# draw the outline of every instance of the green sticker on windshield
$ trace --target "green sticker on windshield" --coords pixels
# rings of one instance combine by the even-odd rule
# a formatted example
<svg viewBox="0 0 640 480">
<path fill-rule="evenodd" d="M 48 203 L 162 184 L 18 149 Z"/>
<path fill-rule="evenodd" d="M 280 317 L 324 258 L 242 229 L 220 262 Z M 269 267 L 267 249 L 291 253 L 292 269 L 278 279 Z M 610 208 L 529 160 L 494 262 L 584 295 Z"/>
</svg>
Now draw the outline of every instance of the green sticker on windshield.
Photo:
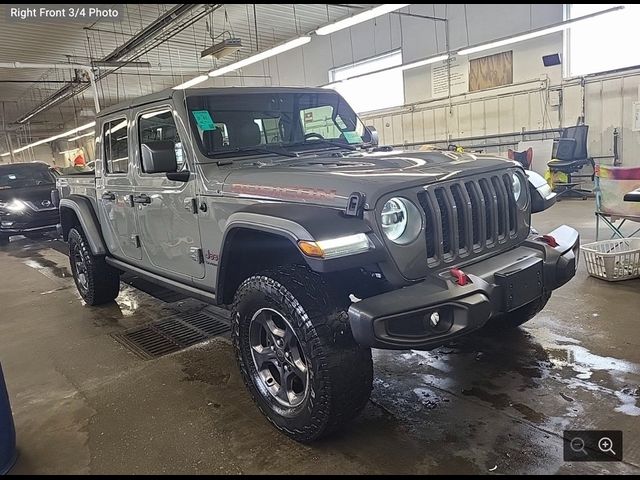
<svg viewBox="0 0 640 480">
<path fill-rule="evenodd" d="M 204 131 L 208 131 L 215 130 L 216 126 L 208 110 L 199 110 L 191 112 L 195 119 L 200 130 Z"/>
<path fill-rule="evenodd" d="M 347 141 L 349 144 L 360 143 L 362 142 L 362 137 L 355 132 L 351 131 L 345 131 L 341 133 L 343 133 L 344 137 Z"/>
</svg>

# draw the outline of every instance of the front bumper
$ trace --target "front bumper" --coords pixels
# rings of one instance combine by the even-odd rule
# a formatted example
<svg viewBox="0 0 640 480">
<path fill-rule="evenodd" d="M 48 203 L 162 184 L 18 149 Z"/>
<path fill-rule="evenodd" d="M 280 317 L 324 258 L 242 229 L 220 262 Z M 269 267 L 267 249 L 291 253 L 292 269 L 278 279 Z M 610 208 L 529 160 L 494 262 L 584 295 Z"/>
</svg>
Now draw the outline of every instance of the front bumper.
<svg viewBox="0 0 640 480">
<path fill-rule="evenodd" d="M 557 247 L 551 247 L 537 235 L 533 235 L 519 247 L 463 268 L 471 282 L 463 286 L 458 285 L 449 273 L 444 273 L 411 286 L 388 292 L 356 302 L 349 309 L 350 326 L 356 342 L 364 346 L 386 349 L 432 349 L 484 326 L 491 317 L 512 311 L 565 284 L 575 275 L 579 252 L 579 236 L 576 230 L 567 226 L 561 226 L 549 234 L 558 242 Z M 435 312 L 439 321 L 435 327 L 430 319 Z"/>
<path fill-rule="evenodd" d="M 36 214 L 14 215 L 4 215 L 0 216 L 0 234 L 7 235 L 18 235 L 26 233 L 34 233 L 50 231 L 56 231 L 56 226 L 60 220 L 58 210 L 51 211 L 41 211 Z"/>
</svg>

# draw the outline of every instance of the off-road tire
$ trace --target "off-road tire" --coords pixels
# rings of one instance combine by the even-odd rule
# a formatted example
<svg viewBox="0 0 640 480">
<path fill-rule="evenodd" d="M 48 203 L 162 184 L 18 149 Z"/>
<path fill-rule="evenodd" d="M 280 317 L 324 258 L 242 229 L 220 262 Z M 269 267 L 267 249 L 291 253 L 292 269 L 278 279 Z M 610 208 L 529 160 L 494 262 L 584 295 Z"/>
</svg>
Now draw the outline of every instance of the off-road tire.
<svg viewBox="0 0 640 480">
<path fill-rule="evenodd" d="M 93 306 L 107 303 L 114 300 L 118 295 L 120 286 L 119 273 L 117 270 L 107 264 L 104 256 L 97 256 L 93 255 L 85 237 L 81 230 L 74 228 L 69 231 L 68 240 L 70 264 L 75 283 L 80 294 L 86 303 Z M 82 285 L 82 283 L 79 279 L 79 267 L 76 257 L 79 255 L 84 263 L 86 279 L 86 285 Z"/>
<path fill-rule="evenodd" d="M 501 315 L 491 320 L 488 325 L 489 327 L 510 328 L 515 328 L 520 326 L 535 317 L 546 305 L 551 296 L 551 292 L 545 292 L 542 296 L 535 300 L 509 313 Z"/>
<path fill-rule="evenodd" d="M 360 413 L 368 401 L 372 388 L 373 372 L 371 350 L 356 344 L 350 330 L 346 309 L 347 305 L 342 305 L 323 278 L 306 267 L 294 265 L 268 270 L 246 279 L 237 290 L 232 307 L 232 338 L 237 361 L 244 381 L 256 404 L 269 421 L 278 429 L 297 441 L 308 443 L 334 432 Z M 260 383 L 250 344 L 250 322 L 256 312 L 266 308 L 276 310 L 288 321 L 295 333 L 305 357 L 309 373 L 308 394 L 299 406 L 288 408 L 279 405 Z"/>
</svg>

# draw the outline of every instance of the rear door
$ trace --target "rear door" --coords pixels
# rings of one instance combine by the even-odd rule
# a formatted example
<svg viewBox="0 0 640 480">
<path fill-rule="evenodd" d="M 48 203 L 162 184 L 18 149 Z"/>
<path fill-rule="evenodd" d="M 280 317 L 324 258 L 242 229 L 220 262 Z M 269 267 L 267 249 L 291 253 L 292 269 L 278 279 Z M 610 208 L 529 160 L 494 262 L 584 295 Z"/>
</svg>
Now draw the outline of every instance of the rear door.
<svg viewBox="0 0 640 480">
<path fill-rule="evenodd" d="M 186 150 L 183 146 L 172 108 L 168 106 L 160 106 L 138 112 L 135 121 L 136 149 L 135 148 L 136 206 L 143 252 L 143 260 L 147 269 L 164 274 L 172 274 L 183 281 L 189 281 L 193 278 L 203 278 L 205 274 L 197 212 L 198 211 L 195 175 L 192 170 L 189 181 L 183 182 L 169 180 L 164 173 L 150 174 L 143 171 L 141 159 L 141 144 L 161 140 L 174 142 L 179 171 L 190 169 Z M 186 131 L 182 130 L 182 134 L 186 139 Z"/>
<path fill-rule="evenodd" d="M 96 178 L 96 190 L 103 233 L 110 252 L 117 257 L 130 260 L 142 260 L 142 255 L 133 200 L 134 188 L 130 166 L 129 146 L 130 142 L 130 128 L 127 116 L 119 115 L 104 121 L 102 128 L 101 140 L 96 149 L 96 156 L 101 155 L 103 164 L 102 176 Z"/>
</svg>

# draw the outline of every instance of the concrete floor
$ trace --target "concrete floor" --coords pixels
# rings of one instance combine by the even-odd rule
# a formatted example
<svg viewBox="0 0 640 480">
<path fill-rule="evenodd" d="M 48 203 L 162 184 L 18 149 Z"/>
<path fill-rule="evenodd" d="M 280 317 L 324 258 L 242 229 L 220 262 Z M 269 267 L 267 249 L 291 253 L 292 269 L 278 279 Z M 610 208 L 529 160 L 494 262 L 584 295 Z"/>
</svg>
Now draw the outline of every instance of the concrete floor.
<svg viewBox="0 0 640 480">
<path fill-rule="evenodd" d="M 56 241 L 35 242 L 18 238 L 0 251 L 0 355 L 13 406 L 20 455 L 13 474 L 93 473 L 446 473 L 640 473 L 640 322 L 640 280 L 613 284 L 588 277 L 582 264 L 575 280 L 555 293 L 546 309 L 524 328 L 509 332 L 477 335 L 431 352 L 375 352 L 375 390 L 363 414 L 340 434 L 311 446 L 299 445 L 276 432 L 258 412 L 241 383 L 228 339 L 217 339 L 156 360 L 141 360 L 109 335 L 163 316 L 190 302 L 166 303 L 126 285 L 115 303 L 95 309 L 82 304 L 69 275 L 68 262 Z M 562 429 L 619 429 L 624 431 L 624 463 L 565 463 L 562 459 Z M 562 222 L 578 227 L 585 242 L 595 238 L 592 201 L 564 201 L 533 219 L 540 232 Z"/>
</svg>

